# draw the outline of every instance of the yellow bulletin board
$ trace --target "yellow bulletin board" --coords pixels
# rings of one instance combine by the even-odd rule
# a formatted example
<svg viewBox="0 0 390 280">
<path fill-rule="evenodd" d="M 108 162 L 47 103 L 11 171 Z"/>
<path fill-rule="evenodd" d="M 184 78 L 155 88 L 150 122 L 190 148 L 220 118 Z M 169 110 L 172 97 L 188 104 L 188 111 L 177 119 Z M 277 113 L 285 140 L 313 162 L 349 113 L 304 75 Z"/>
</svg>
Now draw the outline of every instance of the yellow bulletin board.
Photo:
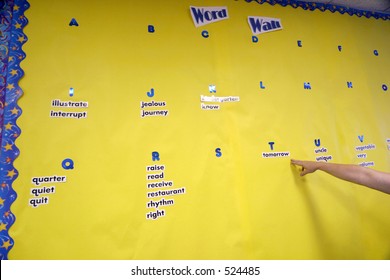
<svg viewBox="0 0 390 280">
<path fill-rule="evenodd" d="M 172 1 L 79 1 L 47 1 L 29 0 L 26 5 L 23 43 L 24 59 L 19 65 L 25 74 L 18 84 L 23 92 L 14 113 L 20 116 L 15 124 L 22 131 L 11 148 L 20 151 L 14 162 L 15 174 L 3 172 L 4 176 L 13 179 L 12 187 L 16 194 L 8 215 L 12 212 L 15 221 L 3 222 L 2 241 L 8 259 L 390 259 L 390 196 L 318 173 L 303 178 L 290 162 L 291 158 L 358 164 L 384 171 L 390 171 L 390 22 L 388 18 L 369 17 L 333 11 L 298 7 L 297 1 L 285 1 L 293 5 L 271 5 L 265 1 L 193 0 Z"/>
</svg>

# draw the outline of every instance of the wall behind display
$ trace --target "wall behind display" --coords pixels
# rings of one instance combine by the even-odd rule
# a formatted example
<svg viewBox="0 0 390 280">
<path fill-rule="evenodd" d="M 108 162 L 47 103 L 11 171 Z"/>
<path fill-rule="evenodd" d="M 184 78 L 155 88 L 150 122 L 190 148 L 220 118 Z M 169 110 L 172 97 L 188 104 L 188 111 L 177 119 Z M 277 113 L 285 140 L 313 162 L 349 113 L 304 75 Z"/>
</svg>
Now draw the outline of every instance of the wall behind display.
<svg viewBox="0 0 390 280">
<path fill-rule="evenodd" d="M 18 104 L 23 112 L 17 123 L 22 132 L 16 143 L 21 153 L 14 162 L 18 177 L 12 185 L 18 196 L 11 209 L 17 220 L 10 229 L 9 259 L 385 259 L 390 257 L 389 196 L 335 179 L 321 173 L 302 178 L 289 161 L 294 158 L 361 164 L 379 170 L 390 171 L 390 113 L 389 108 L 390 26 L 386 20 L 299 9 L 240 1 L 207 1 L 207 6 L 220 7 L 214 12 L 198 9 L 205 19 L 219 16 L 219 21 L 195 28 L 190 6 L 203 7 L 205 1 L 59 1 L 55 2 L 32 0 L 26 13 L 29 23 L 24 31 L 29 40 L 23 48 L 27 56 L 22 65 L 25 74 L 20 83 L 24 93 Z M 275 27 L 280 30 L 253 35 L 248 17 L 272 19 L 268 25 L 261 21 L 262 31 Z"/>
</svg>

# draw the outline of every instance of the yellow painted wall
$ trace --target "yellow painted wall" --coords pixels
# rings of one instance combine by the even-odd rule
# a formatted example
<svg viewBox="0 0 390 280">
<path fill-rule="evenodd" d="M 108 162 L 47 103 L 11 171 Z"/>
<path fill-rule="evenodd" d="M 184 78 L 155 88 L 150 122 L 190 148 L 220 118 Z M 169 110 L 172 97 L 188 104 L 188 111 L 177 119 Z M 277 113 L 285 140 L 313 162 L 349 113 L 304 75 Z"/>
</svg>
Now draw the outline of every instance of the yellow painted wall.
<svg viewBox="0 0 390 280">
<path fill-rule="evenodd" d="M 25 75 L 20 84 L 25 93 L 18 103 L 24 111 L 18 122 L 22 132 L 16 143 L 21 153 L 14 163 L 20 174 L 13 186 L 19 196 L 11 208 L 17 219 L 10 232 L 15 244 L 9 255 L 9 259 L 390 259 L 390 196 L 332 178 L 321 172 L 302 178 L 290 163 L 291 158 L 315 160 L 319 156 L 332 156 L 331 162 L 351 163 L 374 162 L 373 168 L 390 172 L 390 153 L 387 141 L 390 137 L 390 90 L 381 89 L 383 84 L 390 88 L 390 21 L 262 4 L 223 0 L 141 1 L 46 1 L 30 0 L 31 7 L 26 13 L 29 23 L 25 30 L 28 40 L 24 47 L 27 56 L 22 65 Z M 147 220 L 147 203 L 161 198 L 147 198 L 148 184 L 146 167 L 155 164 L 164 165 L 164 181 L 173 181 L 173 186 L 163 190 L 186 188 L 184 194 L 162 197 L 166 200 L 174 199 L 174 205 L 162 207 L 166 216 Z M 228 6 L 229 19 L 196 28 L 189 13 L 189 6 Z M 247 21 L 247 16 L 261 16 L 282 19 L 283 30 L 261 34 L 258 43 L 252 43 L 252 34 Z M 64 101 L 87 101 L 88 108 L 62 108 L 63 112 L 88 112 L 85 119 L 50 118 L 50 111 L 59 111 L 50 104 L 57 99 Z M 240 102 L 222 103 L 219 111 L 201 110 L 200 95 L 211 96 L 209 85 L 216 85 L 216 96 L 240 96 Z M 141 118 L 140 102 L 165 101 L 169 116 Z M 55 186 L 55 193 L 42 195 L 37 198 L 48 197 L 49 204 L 31 207 L 32 189 Z M 55 182 L 34 186 L 32 177 L 66 176 L 66 183 Z M 366 159 L 357 158 L 356 146 L 375 144 L 375 149 L 364 151 Z M 263 158 L 263 152 L 290 152 L 290 157 Z M 74 169 L 65 171 L 60 164 L 67 158 L 74 160 Z M 315 153 L 315 139 L 319 139 L 327 153 Z M 160 161 L 151 160 L 155 150 L 160 154 Z M 146 96 L 151 87 L 156 91 L 153 98 Z M 312 90 L 304 89 L 303 82 L 310 82 Z M 80 26 L 68 26 L 73 17 Z M 201 37 L 202 30 L 208 30 L 209 38 Z M 155 33 L 148 33 L 148 25 L 154 25 Z M 74 97 L 69 96 L 69 87 L 74 87 Z M 217 158 L 216 148 L 221 148 L 222 156 Z M 353 88 L 347 88 L 347 81 L 353 82 Z M 269 142 L 275 142 L 272 151 Z"/>
</svg>

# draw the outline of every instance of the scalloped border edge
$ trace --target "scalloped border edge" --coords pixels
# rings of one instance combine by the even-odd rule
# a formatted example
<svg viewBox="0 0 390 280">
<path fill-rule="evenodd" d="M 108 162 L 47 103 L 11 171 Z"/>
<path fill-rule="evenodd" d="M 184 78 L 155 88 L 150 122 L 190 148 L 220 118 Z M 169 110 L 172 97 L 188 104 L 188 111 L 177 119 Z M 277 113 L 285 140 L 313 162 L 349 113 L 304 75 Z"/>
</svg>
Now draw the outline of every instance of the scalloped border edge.
<svg viewBox="0 0 390 280">
<path fill-rule="evenodd" d="M 390 20 L 390 14 L 383 13 L 379 12 L 374 12 L 368 11 L 331 4 L 329 4 L 314 2 L 307 2 L 292 0 L 244 0 L 249 3 L 252 2 L 256 2 L 259 4 L 267 3 L 271 5 L 275 5 L 276 4 L 280 5 L 285 6 L 289 5 L 295 8 L 301 7 L 305 10 L 309 10 L 314 11 L 312 10 L 318 9 L 321 11 L 330 11 L 333 13 L 337 11 L 342 14 L 356 15 L 360 17 L 364 16 L 368 18 L 374 17 L 376 19 Z"/>
<path fill-rule="evenodd" d="M 3 25 L 5 29 L 1 37 L 0 44 L 7 54 L 3 59 L 4 65 L 2 74 L 4 81 L 1 93 L 3 110 L 2 114 L 1 133 L 0 175 L 0 186 L 1 190 L 0 197 L 0 258 L 4 260 L 8 259 L 8 254 L 14 245 L 14 241 L 9 234 L 8 230 L 15 223 L 15 217 L 10 209 L 17 196 L 16 192 L 12 189 L 12 184 L 18 176 L 18 172 L 14 166 L 14 160 L 18 157 L 20 152 L 15 143 L 21 131 L 16 122 L 22 113 L 21 109 L 17 103 L 23 92 L 19 85 L 19 81 L 23 77 L 24 73 L 20 66 L 26 55 L 21 47 L 28 41 L 27 37 L 24 33 L 24 27 L 29 23 L 24 13 L 30 6 L 27 0 L 5 1 L 2 12 L 2 19 L 7 20 L 7 25 Z"/>
</svg>

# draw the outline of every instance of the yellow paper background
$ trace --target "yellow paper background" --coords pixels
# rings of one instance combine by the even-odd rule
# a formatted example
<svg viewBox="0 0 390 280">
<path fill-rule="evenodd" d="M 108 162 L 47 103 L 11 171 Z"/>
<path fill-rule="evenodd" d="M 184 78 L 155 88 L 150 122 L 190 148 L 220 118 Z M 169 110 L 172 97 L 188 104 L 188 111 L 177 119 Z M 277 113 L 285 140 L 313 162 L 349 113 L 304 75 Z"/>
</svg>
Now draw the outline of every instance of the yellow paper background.
<svg viewBox="0 0 390 280">
<path fill-rule="evenodd" d="M 20 174 L 13 186 L 19 196 L 11 208 L 17 219 L 9 233 L 15 242 L 9 259 L 390 259 L 390 196 L 332 178 L 321 172 L 302 178 L 289 162 L 292 158 L 316 160 L 314 140 L 318 138 L 336 163 L 359 163 L 355 146 L 374 143 L 377 149 L 364 152 L 377 170 L 390 171 L 390 159 L 386 141 L 390 136 L 390 92 L 382 90 L 382 84 L 390 85 L 388 70 L 390 66 L 390 22 L 328 12 L 313 11 L 239 1 L 44 1 L 30 0 L 31 7 L 26 13 L 29 23 L 25 30 L 28 40 L 24 48 L 27 56 L 21 65 L 26 74 L 20 84 L 25 94 L 18 103 L 24 112 L 17 122 L 23 132 L 16 144 L 22 153 L 14 163 Z M 186 187 L 186 194 L 174 196 L 175 205 L 165 207 L 166 217 L 147 221 L 146 166 L 154 164 L 152 151 L 158 151 L 161 158 L 158 164 L 165 165 L 165 180 L 174 180 L 174 188 Z M 34 208 L 27 204 L 31 197 L 32 177 L 66 175 L 68 182 L 55 184 L 57 193 L 49 195 L 51 203 Z M 189 6 L 228 6 L 230 19 L 195 29 L 189 12 Z M 51 101 L 55 99 L 90 102 L 87 110 L 61 109 L 65 111 L 88 111 L 88 119 L 50 119 Z M 255 45 L 247 20 L 248 15 L 281 18 L 284 30 L 259 35 L 259 42 Z M 209 96 L 208 87 L 216 84 L 217 96 L 240 96 L 240 103 L 222 103 L 220 111 L 205 111 L 200 108 L 200 94 Z M 167 101 L 168 117 L 140 118 L 140 102 L 153 100 L 145 95 L 151 88 L 155 89 L 154 101 Z M 262 158 L 262 152 L 269 152 L 271 140 L 275 151 L 291 151 L 291 157 L 284 158 Z M 63 170 L 60 162 L 69 157 L 76 163 L 74 170 Z M 312 90 L 304 90 L 303 82 L 311 82 Z M 78 21 L 78 27 L 68 25 L 72 17 Z M 75 88 L 75 96 L 68 97 L 69 87 Z M 147 26 L 153 24 L 156 31 L 148 34 Z M 210 38 L 201 37 L 202 30 L 209 31 Z M 221 148 L 222 157 L 216 157 L 215 148 Z M 266 89 L 259 89 L 260 80 L 265 84 Z M 347 88 L 347 81 L 353 82 L 353 89 Z M 359 142 L 358 135 L 364 135 L 364 143 Z M 297 40 L 302 40 L 302 47 L 297 47 Z"/>
</svg>

